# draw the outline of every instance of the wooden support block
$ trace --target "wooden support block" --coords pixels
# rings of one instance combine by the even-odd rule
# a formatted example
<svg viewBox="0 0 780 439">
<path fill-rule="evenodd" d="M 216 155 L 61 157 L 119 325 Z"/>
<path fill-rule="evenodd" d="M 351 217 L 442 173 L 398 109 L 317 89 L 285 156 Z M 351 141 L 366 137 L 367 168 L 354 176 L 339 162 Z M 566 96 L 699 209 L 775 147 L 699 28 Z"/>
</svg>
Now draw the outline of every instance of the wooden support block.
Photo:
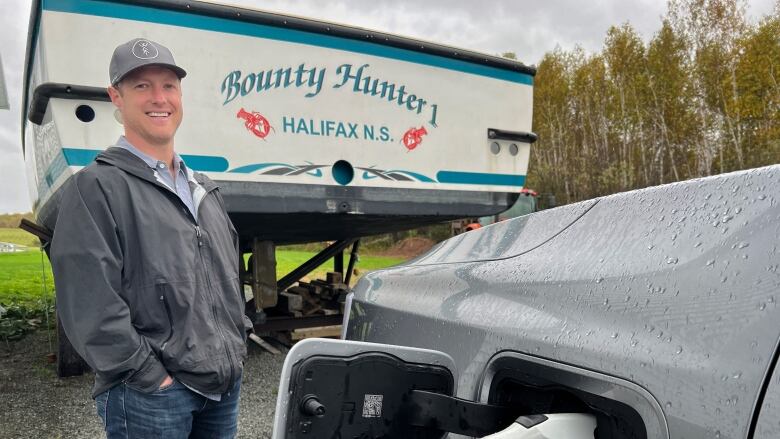
<svg viewBox="0 0 780 439">
<path fill-rule="evenodd" d="M 253 282 L 252 287 L 255 300 L 256 309 L 259 310 L 276 306 L 277 302 L 277 290 L 276 267 L 275 246 L 273 242 L 269 241 L 260 241 L 255 237 L 252 249 L 253 263 L 250 268 Z"/>
<path fill-rule="evenodd" d="M 278 308 L 279 307 L 290 313 L 303 310 L 303 299 L 300 295 L 296 294 L 292 294 L 285 292 L 279 294 Z"/>
<path fill-rule="evenodd" d="M 280 355 L 282 351 L 280 351 L 271 345 L 255 334 L 251 333 L 248 338 L 270 353 L 274 355 Z"/>
<path fill-rule="evenodd" d="M 317 338 L 340 337 L 342 325 L 334 325 L 328 326 L 296 329 L 291 334 L 292 341 L 298 341 L 309 338 Z"/>
<path fill-rule="evenodd" d="M 326 282 L 329 284 L 333 284 L 342 283 L 343 281 L 342 273 L 340 272 L 327 272 L 326 275 Z"/>
</svg>

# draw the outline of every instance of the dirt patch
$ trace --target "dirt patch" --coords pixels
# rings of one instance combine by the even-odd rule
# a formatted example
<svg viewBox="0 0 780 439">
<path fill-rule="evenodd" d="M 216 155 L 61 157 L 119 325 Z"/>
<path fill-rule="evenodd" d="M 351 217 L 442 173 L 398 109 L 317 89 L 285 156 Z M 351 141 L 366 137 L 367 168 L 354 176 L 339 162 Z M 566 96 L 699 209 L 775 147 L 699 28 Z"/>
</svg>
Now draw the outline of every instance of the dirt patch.
<svg viewBox="0 0 780 439">
<path fill-rule="evenodd" d="M 90 394 L 93 379 L 91 374 L 65 379 L 57 379 L 53 363 L 47 362 L 47 356 L 54 348 L 54 341 L 49 338 L 54 335 L 44 330 L 28 334 L 23 340 L 0 347 L 0 398 L 3 402 L 0 408 L 0 438 L 100 438 L 103 434 Z"/>
<path fill-rule="evenodd" d="M 55 341 L 48 338 L 53 335 L 43 329 L 29 334 L 24 339 L 7 345 L 0 343 L 0 439 L 27 439 L 50 438 L 89 439 L 105 437 L 91 394 L 94 374 L 88 373 L 81 376 L 61 379 L 56 377 L 54 365 L 47 361 L 47 355 L 56 348 Z M 237 439 L 260 438 L 270 438 L 279 379 L 285 355 L 271 355 L 250 342 L 244 369 L 239 410 L 239 426 Z"/>
<path fill-rule="evenodd" d="M 387 256 L 407 258 L 412 258 L 420 255 L 431 249 L 436 243 L 430 239 L 422 237 L 409 237 L 397 243 L 389 249 L 383 252 L 382 255 Z"/>
</svg>

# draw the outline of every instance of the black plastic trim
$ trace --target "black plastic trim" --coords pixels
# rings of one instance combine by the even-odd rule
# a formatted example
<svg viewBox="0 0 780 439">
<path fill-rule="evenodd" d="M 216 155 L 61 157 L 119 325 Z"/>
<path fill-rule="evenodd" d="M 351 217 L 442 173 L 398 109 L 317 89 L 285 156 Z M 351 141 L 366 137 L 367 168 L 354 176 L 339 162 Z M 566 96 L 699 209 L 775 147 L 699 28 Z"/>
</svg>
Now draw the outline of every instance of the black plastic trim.
<svg viewBox="0 0 780 439">
<path fill-rule="evenodd" d="M 36 87 L 28 114 L 29 121 L 37 125 L 41 124 L 45 115 L 50 98 L 87 100 L 109 102 L 111 101 L 106 88 L 75 85 L 60 83 L 45 83 Z"/>
<path fill-rule="evenodd" d="M 408 418 L 397 420 L 401 422 L 407 422 L 411 425 L 421 427 L 427 427 L 467 436 L 483 436 L 501 431 L 514 423 L 518 413 L 513 408 L 470 401 L 452 396 L 439 393 L 416 389 L 411 391 L 406 402 L 409 414 Z"/>
<path fill-rule="evenodd" d="M 46 245 L 51 241 L 53 236 L 53 232 L 49 229 L 25 218 L 23 218 L 20 222 L 18 227 L 23 230 L 36 236 L 40 241 Z"/>
<path fill-rule="evenodd" d="M 488 128 L 488 138 L 496 140 L 512 140 L 532 144 L 538 140 L 538 136 L 536 133 L 530 132 L 513 131 L 501 130 L 493 128 Z"/>
<path fill-rule="evenodd" d="M 764 399 L 769 388 L 776 369 L 780 358 L 780 340 L 777 341 L 773 357 L 770 362 L 769 366 L 765 375 L 756 399 L 752 414 L 747 437 L 753 438 L 759 422 L 761 412 L 764 405 Z"/>
</svg>

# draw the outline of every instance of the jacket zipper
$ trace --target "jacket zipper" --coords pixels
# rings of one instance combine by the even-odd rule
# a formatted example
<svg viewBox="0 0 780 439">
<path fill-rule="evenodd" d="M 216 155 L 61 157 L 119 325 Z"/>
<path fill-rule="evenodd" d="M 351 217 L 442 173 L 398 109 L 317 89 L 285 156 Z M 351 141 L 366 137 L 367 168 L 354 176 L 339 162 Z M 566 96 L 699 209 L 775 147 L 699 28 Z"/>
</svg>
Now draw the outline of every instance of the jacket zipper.
<svg viewBox="0 0 780 439">
<path fill-rule="evenodd" d="M 189 210 L 176 193 L 172 191 L 166 186 L 159 184 L 159 186 L 163 187 L 170 193 L 176 196 L 177 202 L 185 208 L 194 223 L 197 241 L 199 255 L 201 260 L 201 265 L 207 281 L 207 288 L 211 301 L 212 316 L 216 328 L 224 347 L 229 364 L 230 369 L 229 373 L 228 390 L 232 384 L 235 378 L 235 368 L 233 358 L 225 336 L 220 325 L 216 310 L 216 298 L 213 292 L 209 273 L 206 267 L 205 261 L 202 250 L 203 245 L 202 232 L 197 219 Z M 203 204 L 203 200 L 217 189 L 215 187 L 206 191 L 196 213 L 198 212 Z"/>
<path fill-rule="evenodd" d="M 201 227 L 197 223 L 195 226 L 196 237 L 198 242 L 198 249 L 201 260 L 201 264 L 207 281 L 207 287 L 211 301 L 212 315 L 215 325 L 223 344 L 229 364 L 230 369 L 229 373 L 228 388 L 229 389 L 235 379 L 234 364 L 230 349 L 226 338 L 219 323 L 216 308 L 216 298 L 213 292 L 210 276 L 206 266 L 202 250 L 203 244 Z M 208 191 L 204 197 L 213 191 L 213 190 Z"/>
</svg>

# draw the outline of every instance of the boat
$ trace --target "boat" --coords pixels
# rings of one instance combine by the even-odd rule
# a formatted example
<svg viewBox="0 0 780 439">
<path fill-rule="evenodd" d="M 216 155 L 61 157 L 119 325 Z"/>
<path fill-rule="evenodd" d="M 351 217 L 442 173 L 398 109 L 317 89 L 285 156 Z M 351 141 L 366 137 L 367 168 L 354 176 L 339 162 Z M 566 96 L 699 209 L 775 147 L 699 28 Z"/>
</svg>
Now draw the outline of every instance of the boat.
<svg viewBox="0 0 780 439">
<path fill-rule="evenodd" d="M 186 115 L 176 137 L 176 149 L 190 168 L 205 174 L 218 183 L 245 250 L 258 240 L 279 244 L 338 240 L 402 230 L 462 217 L 493 215 L 511 206 L 525 185 L 531 143 L 537 138 L 531 131 L 534 68 L 512 60 L 410 38 L 322 21 L 213 3 L 152 0 L 37 0 L 32 3 L 24 88 L 23 145 L 33 208 L 38 224 L 54 229 L 62 185 L 123 133 L 122 124 L 107 94 L 109 60 L 116 46 L 138 36 L 170 47 L 178 63 L 189 72 L 182 85 Z"/>
</svg>

